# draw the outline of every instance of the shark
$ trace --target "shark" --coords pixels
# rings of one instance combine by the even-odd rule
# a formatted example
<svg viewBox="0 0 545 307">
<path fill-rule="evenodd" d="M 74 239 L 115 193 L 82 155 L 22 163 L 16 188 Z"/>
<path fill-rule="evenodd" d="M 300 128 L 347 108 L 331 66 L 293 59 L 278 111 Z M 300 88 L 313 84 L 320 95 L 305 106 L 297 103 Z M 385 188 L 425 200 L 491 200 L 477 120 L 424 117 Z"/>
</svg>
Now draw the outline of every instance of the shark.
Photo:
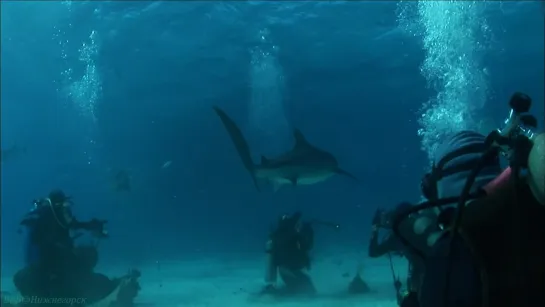
<svg viewBox="0 0 545 307">
<path fill-rule="evenodd" d="M 271 184 L 275 191 L 286 185 L 294 186 L 305 185 L 313 185 L 324 181 L 335 175 L 342 175 L 357 181 L 358 179 L 350 173 L 340 168 L 337 160 L 334 155 L 315 146 L 309 143 L 299 129 L 293 129 L 293 135 L 295 143 L 292 149 L 276 157 L 272 157 L 268 158 L 262 155 L 260 163 L 255 163 L 252 158 L 250 148 L 243 134 L 237 125 L 221 108 L 214 106 L 213 109 L 220 119 L 228 133 L 241 159 L 244 166 L 251 176 L 255 186 L 258 191 L 260 190 L 258 180 L 263 180 Z"/>
<path fill-rule="evenodd" d="M 25 147 L 19 147 L 19 146 L 15 144 L 10 147 L 6 149 L 2 148 L 0 154 L 0 160 L 1 162 L 5 162 L 11 160 L 16 159 L 21 156 L 25 154 L 27 151 Z"/>
</svg>

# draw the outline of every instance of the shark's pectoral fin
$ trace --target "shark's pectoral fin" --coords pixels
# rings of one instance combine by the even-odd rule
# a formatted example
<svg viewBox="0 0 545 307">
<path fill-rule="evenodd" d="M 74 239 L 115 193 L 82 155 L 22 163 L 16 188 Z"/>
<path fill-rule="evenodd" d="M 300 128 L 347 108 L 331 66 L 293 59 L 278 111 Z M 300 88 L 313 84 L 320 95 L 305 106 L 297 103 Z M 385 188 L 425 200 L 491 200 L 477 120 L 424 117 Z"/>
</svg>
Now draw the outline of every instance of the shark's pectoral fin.
<svg viewBox="0 0 545 307">
<path fill-rule="evenodd" d="M 276 182 L 272 182 L 273 190 L 275 192 L 276 192 L 282 187 L 282 183 L 278 182 L 274 181 Z"/>
<path fill-rule="evenodd" d="M 337 168 L 335 172 L 336 174 L 343 175 L 352 179 L 356 181 L 359 181 L 357 177 L 356 177 L 350 173 L 339 168 Z"/>
<path fill-rule="evenodd" d="M 268 160 L 265 156 L 261 156 L 261 165 L 265 165 L 269 163 L 269 158 Z"/>
</svg>

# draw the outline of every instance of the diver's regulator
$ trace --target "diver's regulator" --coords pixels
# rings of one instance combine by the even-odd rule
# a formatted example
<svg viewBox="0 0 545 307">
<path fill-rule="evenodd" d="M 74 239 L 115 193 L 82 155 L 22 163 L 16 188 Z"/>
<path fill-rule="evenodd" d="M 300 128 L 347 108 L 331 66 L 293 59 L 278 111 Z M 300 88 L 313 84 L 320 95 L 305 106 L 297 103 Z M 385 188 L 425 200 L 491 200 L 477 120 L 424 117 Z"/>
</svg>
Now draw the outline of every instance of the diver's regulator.
<svg viewBox="0 0 545 307">
<path fill-rule="evenodd" d="M 520 146 L 530 147 L 526 149 L 528 155 L 536 135 L 531 129 L 537 128 L 537 120 L 533 115 L 527 114 L 530 110 L 532 100 L 528 95 L 518 92 L 511 97 L 509 104 L 511 109 L 508 116 L 504 122 L 504 127 L 491 132 L 488 137 L 491 146 L 499 147 L 502 154 L 512 160 L 513 153 L 516 149 L 521 150 Z"/>
</svg>

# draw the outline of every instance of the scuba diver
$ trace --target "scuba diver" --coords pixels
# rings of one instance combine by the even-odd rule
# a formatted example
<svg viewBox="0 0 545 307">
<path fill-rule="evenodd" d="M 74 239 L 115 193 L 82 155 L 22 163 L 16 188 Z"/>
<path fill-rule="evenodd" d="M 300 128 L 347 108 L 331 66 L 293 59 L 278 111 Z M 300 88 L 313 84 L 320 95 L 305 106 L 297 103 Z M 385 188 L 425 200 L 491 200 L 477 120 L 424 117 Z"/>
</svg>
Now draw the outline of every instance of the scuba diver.
<svg viewBox="0 0 545 307">
<path fill-rule="evenodd" d="M 400 304 L 406 294 L 412 291 L 418 291 L 419 286 L 424 273 L 424 265 L 421 259 L 410 250 L 405 247 L 392 230 L 393 218 L 413 206 L 407 202 L 401 202 L 393 210 L 386 212 L 379 210 L 376 211 L 372 222 L 372 227 L 370 243 L 368 249 L 369 257 L 376 258 L 388 255 L 393 276 L 398 304 Z M 427 212 L 412 215 L 404 220 L 400 227 L 400 232 L 413 244 L 424 250 L 429 249 L 428 241 L 430 236 L 437 230 L 432 222 L 436 217 Z M 401 290 L 402 284 L 394 271 L 392 260 L 392 255 L 400 255 L 405 257 L 409 263 L 405 292 Z M 379 244 L 379 229 L 384 229 L 389 232 L 384 239 Z"/>
<path fill-rule="evenodd" d="M 424 177 L 422 183 L 422 192 L 430 200 L 402 213 L 394 222 L 394 228 L 405 245 L 424 258 L 426 270 L 420 292 L 404 306 L 417 307 L 444 307 L 545 306 L 545 228 L 542 223 L 545 219 L 545 134 L 535 135 L 527 127 L 535 128 L 538 122 L 533 116 L 525 114 L 529 111 L 531 100 L 526 94 L 515 93 L 510 101 L 511 111 L 503 129 L 491 133 L 486 137 L 473 132 L 460 132 L 446 139 L 438 149 L 436 163 L 431 172 Z M 426 256 L 405 239 L 397 227 L 408 214 L 427 208 L 439 207 L 458 204 L 440 212 L 444 233 L 434 244 L 430 253 Z M 499 154 L 506 154 L 510 166 L 502 172 L 499 168 Z"/>
<path fill-rule="evenodd" d="M 462 193 L 466 180 L 474 167 L 480 162 L 481 157 L 487 150 L 485 136 L 473 131 L 461 131 L 446 138 L 438 147 L 435 153 L 434 165 L 430 173 L 425 175 L 422 182 L 422 194 L 429 200 L 435 200 L 458 196 Z M 445 252 L 445 244 L 450 244 L 446 234 L 456 215 L 454 207 L 439 208 L 438 226 L 443 230 L 434 245 L 431 252 L 426 253 L 427 258 L 425 262 L 429 277 L 436 268 L 443 258 L 440 252 Z M 471 192 L 476 193 L 500 175 L 502 171 L 499 158 L 497 156 L 487 160 L 479 174 L 475 179 Z M 470 290 L 476 288 L 472 282 L 479 278 L 479 271 L 474 267 L 466 267 L 465 273 L 467 290 L 465 295 L 478 301 L 479 294 Z M 471 251 L 459 248 L 462 252 L 455 254 L 459 258 L 469 262 L 473 256 Z M 427 295 L 426 291 L 430 290 L 429 278 L 424 278 L 423 291 L 420 295 Z M 457 239 L 455 243 L 460 245 L 464 243 Z M 472 299 L 463 298 L 467 301 Z M 458 302 L 464 301 L 460 299 Z"/>
<path fill-rule="evenodd" d="M 100 301 L 113 293 L 117 291 L 116 306 L 131 306 L 139 290 L 138 279 L 140 274 L 137 270 L 130 271 L 128 275 L 121 278 L 111 279 L 103 275 L 93 272 L 98 260 L 98 254 L 96 246 L 75 246 L 75 237 L 71 237 L 74 231 L 83 230 L 89 231 L 97 238 L 104 238 L 108 236 L 104 228 L 105 221 L 94 219 L 87 222 L 78 221 L 72 214 L 71 210 L 72 200 L 61 190 L 52 190 L 48 197 L 34 201 L 34 208 L 26 215 L 20 224 L 26 228 L 27 235 L 25 249 L 25 258 L 26 266 L 14 275 L 13 282 L 22 297 L 31 298 L 38 298 L 51 306 L 50 298 L 81 298 L 80 302 L 69 302 L 81 305 L 88 305 Z M 40 302 L 29 301 L 34 306 Z"/>
<path fill-rule="evenodd" d="M 268 255 L 265 281 L 267 284 L 262 292 L 263 294 L 284 295 L 310 295 L 315 294 L 316 290 L 311 279 L 303 270 L 310 270 L 311 266 L 311 260 L 308 252 L 313 248 L 314 240 L 314 231 L 310 222 L 300 222 L 301 216 L 301 212 L 297 212 L 292 215 L 284 215 L 279 218 L 276 229 L 270 235 L 266 245 L 266 252 Z M 285 286 L 282 288 L 276 288 L 277 276 L 279 274 Z"/>
</svg>

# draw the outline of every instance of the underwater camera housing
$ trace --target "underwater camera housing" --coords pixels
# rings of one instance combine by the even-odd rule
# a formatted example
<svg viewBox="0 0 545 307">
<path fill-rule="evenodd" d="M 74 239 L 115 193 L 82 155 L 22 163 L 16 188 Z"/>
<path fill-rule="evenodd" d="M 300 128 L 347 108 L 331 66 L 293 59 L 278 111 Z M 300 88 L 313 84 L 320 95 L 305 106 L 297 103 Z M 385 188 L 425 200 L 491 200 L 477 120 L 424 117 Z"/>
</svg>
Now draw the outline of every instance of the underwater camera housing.
<svg viewBox="0 0 545 307">
<path fill-rule="evenodd" d="M 447 251 L 448 263 L 444 294 L 445 306 L 448 306 L 449 298 L 450 280 L 454 256 L 452 252 L 454 239 L 461 222 L 462 215 L 467 201 L 472 200 L 486 196 L 486 192 L 482 191 L 475 193 L 470 192 L 477 176 L 490 159 L 496 159 L 500 153 L 508 158 L 511 171 L 510 180 L 514 183 L 518 182 L 521 170 L 528 167 L 528 158 L 536 135 L 530 130 L 537 127 L 537 119 L 528 113 L 531 107 L 532 99 L 527 95 L 516 91 L 509 100 L 510 112 L 502 128 L 491 132 L 486 139 L 486 145 L 488 149 L 482 156 L 476 167 L 472 170 L 466 181 L 460 196 L 427 201 L 400 212 L 393 220 L 393 230 L 395 234 L 404 245 L 421 258 L 425 259 L 424 253 L 409 242 L 399 231 L 399 224 L 411 214 L 430 208 L 438 208 L 457 203 L 456 209 L 453 208 L 451 226 L 449 247 Z"/>
</svg>

